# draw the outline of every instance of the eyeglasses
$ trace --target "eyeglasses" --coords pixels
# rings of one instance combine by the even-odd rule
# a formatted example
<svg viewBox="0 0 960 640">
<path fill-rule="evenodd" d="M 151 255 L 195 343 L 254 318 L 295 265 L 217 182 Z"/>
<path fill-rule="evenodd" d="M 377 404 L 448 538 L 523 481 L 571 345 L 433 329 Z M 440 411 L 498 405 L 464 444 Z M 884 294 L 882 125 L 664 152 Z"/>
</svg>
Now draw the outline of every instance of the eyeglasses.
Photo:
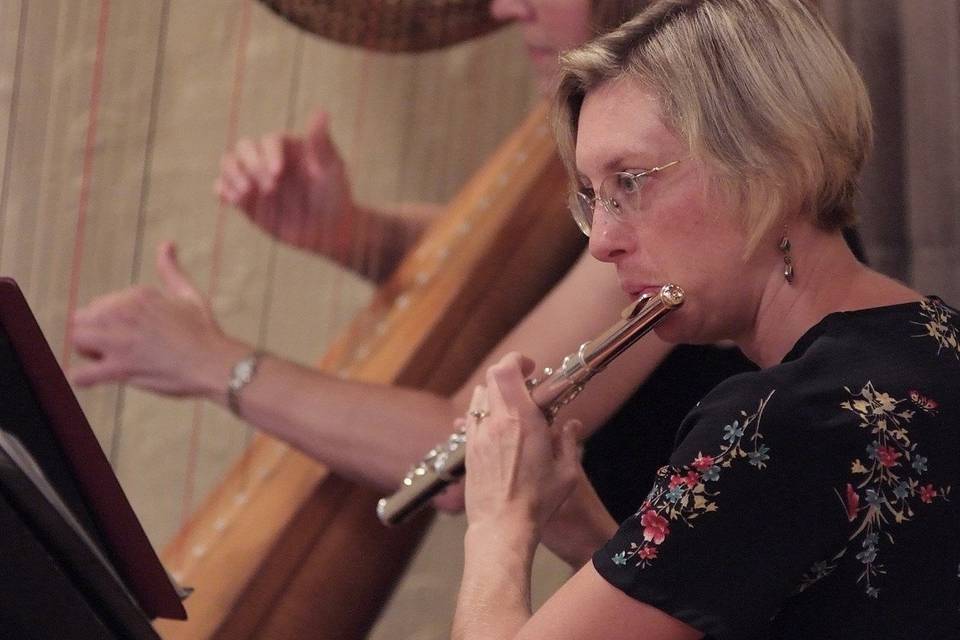
<svg viewBox="0 0 960 640">
<path fill-rule="evenodd" d="M 592 229 L 595 209 L 598 201 L 607 212 L 617 220 L 623 221 L 636 216 L 640 208 L 642 188 L 650 176 L 679 163 L 679 159 L 660 166 L 638 172 L 618 172 L 606 177 L 601 184 L 598 192 L 588 188 L 580 189 L 570 194 L 569 205 L 573 218 L 583 233 L 589 237 Z"/>
</svg>

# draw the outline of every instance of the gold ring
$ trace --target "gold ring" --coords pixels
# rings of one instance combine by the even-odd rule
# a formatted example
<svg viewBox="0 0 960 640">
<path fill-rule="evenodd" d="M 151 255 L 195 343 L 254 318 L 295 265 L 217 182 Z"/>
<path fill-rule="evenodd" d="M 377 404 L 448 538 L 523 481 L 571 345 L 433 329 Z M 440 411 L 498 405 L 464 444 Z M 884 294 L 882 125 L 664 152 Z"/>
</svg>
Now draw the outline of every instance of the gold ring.
<svg viewBox="0 0 960 640">
<path fill-rule="evenodd" d="M 468 415 L 474 418 L 479 422 L 489 415 L 488 411 L 480 409 L 469 410 Z"/>
</svg>

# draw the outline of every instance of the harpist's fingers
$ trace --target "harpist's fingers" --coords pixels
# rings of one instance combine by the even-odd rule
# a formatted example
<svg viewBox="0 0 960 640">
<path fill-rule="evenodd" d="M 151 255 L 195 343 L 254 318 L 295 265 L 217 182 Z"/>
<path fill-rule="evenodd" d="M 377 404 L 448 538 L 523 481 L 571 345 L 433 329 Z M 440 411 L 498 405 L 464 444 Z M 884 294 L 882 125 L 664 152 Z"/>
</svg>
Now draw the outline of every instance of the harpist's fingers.
<svg viewBox="0 0 960 640">
<path fill-rule="evenodd" d="M 339 161 L 339 154 L 330 136 L 329 128 L 330 122 L 329 114 L 319 109 L 312 117 L 304 140 L 305 146 L 305 159 L 314 170 L 320 169 L 332 163 Z"/>
<path fill-rule="evenodd" d="M 110 330 L 105 330 L 93 324 L 88 323 L 74 324 L 71 335 L 72 345 L 78 352 L 87 357 L 99 357 L 103 352 L 105 346 L 108 342 L 111 334 Z"/>
<path fill-rule="evenodd" d="M 72 319 L 74 332 L 86 327 L 112 328 L 118 325 L 129 324 L 131 313 L 131 301 L 144 294 L 148 287 L 132 287 L 127 289 L 100 296 L 75 312 Z"/>
<path fill-rule="evenodd" d="M 279 135 L 267 135 L 261 141 L 260 146 L 263 158 L 264 172 L 266 178 L 262 183 L 262 188 L 265 193 L 271 193 L 276 187 L 285 166 L 285 162 L 284 151 L 286 146 L 283 137 Z"/>
<path fill-rule="evenodd" d="M 218 190 L 230 204 L 237 205 L 251 193 L 252 182 L 246 174 L 246 170 L 234 154 L 229 153 L 224 155 L 222 159 Z"/>
<path fill-rule="evenodd" d="M 125 371 L 120 365 L 113 361 L 109 360 L 100 360 L 78 365 L 71 369 L 69 376 L 74 385 L 81 387 L 86 387 L 101 383 L 121 381 L 125 379 L 126 375 Z"/>
<path fill-rule="evenodd" d="M 169 294 L 201 304 L 205 302 L 203 296 L 179 264 L 176 246 L 173 242 L 166 241 L 158 245 L 156 261 L 157 272 L 163 282 L 165 291 Z"/>
</svg>

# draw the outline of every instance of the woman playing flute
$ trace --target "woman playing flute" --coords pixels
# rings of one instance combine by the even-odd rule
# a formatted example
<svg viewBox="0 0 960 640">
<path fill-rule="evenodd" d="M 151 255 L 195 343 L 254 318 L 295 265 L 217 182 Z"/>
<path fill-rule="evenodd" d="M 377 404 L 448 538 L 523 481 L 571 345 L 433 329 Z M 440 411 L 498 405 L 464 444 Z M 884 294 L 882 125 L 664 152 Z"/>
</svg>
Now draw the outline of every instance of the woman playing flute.
<svg viewBox="0 0 960 640">
<path fill-rule="evenodd" d="M 467 418 L 466 558 L 454 632 L 455 638 L 946 638 L 960 634 L 960 511 L 950 491 L 960 480 L 960 320 L 957 311 L 935 297 L 921 294 L 856 262 L 840 233 L 852 220 L 857 175 L 871 146 L 871 108 L 860 76 L 819 15 L 801 0 L 662 0 L 611 33 L 565 55 L 557 103 L 559 145 L 574 182 L 574 216 L 589 237 L 592 256 L 615 267 L 623 291 L 636 297 L 668 281 L 685 288 L 686 302 L 654 331 L 672 344 L 732 341 L 761 368 L 721 382 L 681 423 L 675 448 L 637 512 L 618 527 L 595 501 L 577 510 L 594 515 L 582 523 L 587 531 L 607 531 L 595 539 L 596 554 L 554 597 L 532 616 L 528 603 L 530 558 L 548 519 L 584 482 L 570 423 L 551 432 L 523 386 L 533 364 L 514 353 L 490 369 Z"/>
</svg>

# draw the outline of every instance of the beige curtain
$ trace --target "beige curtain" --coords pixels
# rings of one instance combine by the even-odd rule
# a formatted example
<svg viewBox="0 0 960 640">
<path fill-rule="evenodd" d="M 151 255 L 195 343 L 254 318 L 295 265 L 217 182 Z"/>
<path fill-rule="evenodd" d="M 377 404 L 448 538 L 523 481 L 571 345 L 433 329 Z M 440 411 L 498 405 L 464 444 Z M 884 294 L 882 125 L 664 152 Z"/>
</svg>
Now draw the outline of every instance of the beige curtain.
<svg viewBox="0 0 960 640">
<path fill-rule="evenodd" d="M 866 78 L 875 110 L 876 150 L 864 173 L 860 202 L 861 230 L 871 263 L 884 272 L 911 283 L 925 293 L 936 293 L 955 306 L 960 305 L 960 0 L 820 0 L 826 16 Z"/>
</svg>

